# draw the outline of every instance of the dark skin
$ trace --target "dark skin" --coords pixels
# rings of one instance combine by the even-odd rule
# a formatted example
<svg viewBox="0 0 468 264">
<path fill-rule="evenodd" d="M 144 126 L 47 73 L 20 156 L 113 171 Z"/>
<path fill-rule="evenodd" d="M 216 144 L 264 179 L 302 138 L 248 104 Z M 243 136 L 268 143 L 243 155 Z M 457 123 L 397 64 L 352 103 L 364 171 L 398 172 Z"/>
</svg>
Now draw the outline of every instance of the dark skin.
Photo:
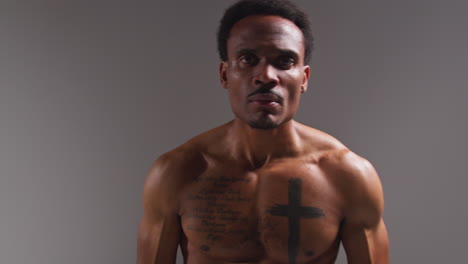
<svg viewBox="0 0 468 264">
<path fill-rule="evenodd" d="M 304 49 L 302 33 L 291 21 L 275 16 L 249 16 L 234 24 L 228 42 L 228 60 L 220 64 L 221 85 L 228 90 L 235 120 L 197 136 L 174 150 L 162 155 L 152 166 L 144 187 L 144 212 L 138 234 L 138 264 L 175 263 L 177 248 L 180 244 L 186 264 L 232 263 L 288 263 L 333 264 L 342 241 L 349 264 L 388 263 L 388 238 L 383 218 L 383 192 L 377 172 L 367 160 L 355 154 L 330 135 L 298 123 L 292 119 L 297 110 L 301 94 L 306 91 L 311 68 L 303 63 Z"/>
</svg>

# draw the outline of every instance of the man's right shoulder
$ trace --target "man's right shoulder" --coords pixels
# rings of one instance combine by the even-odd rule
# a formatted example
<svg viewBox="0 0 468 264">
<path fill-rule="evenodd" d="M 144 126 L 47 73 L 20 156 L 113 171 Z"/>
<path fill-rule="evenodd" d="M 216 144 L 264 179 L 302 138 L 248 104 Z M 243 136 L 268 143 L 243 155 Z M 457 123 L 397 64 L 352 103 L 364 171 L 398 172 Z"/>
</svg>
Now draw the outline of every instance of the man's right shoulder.
<svg viewBox="0 0 468 264">
<path fill-rule="evenodd" d="M 148 177 L 148 182 L 156 181 L 171 186 L 178 186 L 183 183 L 191 181 L 203 173 L 207 167 L 207 157 L 211 156 L 215 152 L 213 146 L 216 146 L 222 139 L 225 132 L 226 124 L 207 131 L 196 136 L 174 149 L 163 154 L 154 161 L 149 172 Z"/>
<path fill-rule="evenodd" d="M 186 142 L 172 150 L 163 154 L 153 162 L 145 185 L 158 186 L 180 192 L 186 184 L 195 181 L 208 167 L 208 161 L 223 155 L 219 150 L 219 146 L 225 141 L 226 131 L 230 124 L 227 123 L 202 133 L 192 138 Z"/>
<path fill-rule="evenodd" d="M 180 195 L 186 186 L 200 175 L 201 175 L 206 168 L 206 162 L 201 152 L 195 148 L 185 144 L 163 154 L 153 162 L 145 181 L 143 189 L 143 194 L 145 207 L 156 207 L 169 210 L 176 213 L 178 208 Z"/>
<path fill-rule="evenodd" d="M 154 161 L 149 172 L 148 177 L 171 182 L 178 181 L 195 177 L 203 172 L 206 167 L 206 162 L 202 150 L 191 144 L 186 143 L 170 151 L 163 154 Z"/>
</svg>

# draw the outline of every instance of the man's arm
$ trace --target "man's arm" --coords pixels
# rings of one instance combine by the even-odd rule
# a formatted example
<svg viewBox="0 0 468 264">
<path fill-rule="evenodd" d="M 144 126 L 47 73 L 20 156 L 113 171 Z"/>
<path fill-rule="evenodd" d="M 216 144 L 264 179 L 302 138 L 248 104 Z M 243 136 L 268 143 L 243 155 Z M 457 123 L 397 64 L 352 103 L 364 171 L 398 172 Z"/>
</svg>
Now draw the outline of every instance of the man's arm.
<svg viewBox="0 0 468 264">
<path fill-rule="evenodd" d="M 389 245 L 387 231 L 382 217 L 384 204 L 382 187 L 377 173 L 371 163 L 364 159 L 352 153 L 347 153 L 345 158 L 347 179 L 350 181 L 348 186 L 350 187 L 347 193 L 348 200 L 345 211 L 345 217 L 343 221 L 341 230 L 343 246 L 346 252 L 347 258 L 349 264 L 389 264 Z"/>
<path fill-rule="evenodd" d="M 177 186 L 175 179 L 177 171 L 172 168 L 171 162 L 167 157 L 163 156 L 154 163 L 147 177 L 143 190 L 143 215 L 140 224 L 138 234 L 137 255 L 137 264 L 166 264 L 175 263 L 177 250 L 181 231 L 179 218 L 177 209 L 178 207 L 178 200 L 174 191 Z"/>
</svg>

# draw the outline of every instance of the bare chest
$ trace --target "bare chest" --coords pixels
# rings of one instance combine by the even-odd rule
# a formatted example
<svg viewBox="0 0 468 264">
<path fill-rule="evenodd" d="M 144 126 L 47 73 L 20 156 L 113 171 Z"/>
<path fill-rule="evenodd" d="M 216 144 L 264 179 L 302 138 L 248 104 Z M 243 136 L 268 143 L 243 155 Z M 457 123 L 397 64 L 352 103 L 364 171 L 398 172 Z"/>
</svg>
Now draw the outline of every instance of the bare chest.
<svg viewBox="0 0 468 264">
<path fill-rule="evenodd" d="M 183 191 L 180 214 L 182 226 L 187 241 L 187 249 L 191 255 L 234 262 L 247 261 L 260 261 L 264 259 L 271 259 L 283 263 L 308 263 L 325 255 L 336 255 L 338 247 L 338 234 L 341 217 L 336 193 L 324 174 L 314 165 L 297 164 L 293 163 L 250 172 L 243 171 L 233 168 L 214 168 L 199 177 Z"/>
</svg>

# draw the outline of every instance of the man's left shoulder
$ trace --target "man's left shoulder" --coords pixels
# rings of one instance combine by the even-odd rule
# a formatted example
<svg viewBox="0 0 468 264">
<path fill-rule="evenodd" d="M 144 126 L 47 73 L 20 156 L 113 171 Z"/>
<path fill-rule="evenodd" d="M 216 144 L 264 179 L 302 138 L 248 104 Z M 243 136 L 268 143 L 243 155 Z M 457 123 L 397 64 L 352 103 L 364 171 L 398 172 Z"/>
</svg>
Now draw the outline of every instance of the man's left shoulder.
<svg viewBox="0 0 468 264">
<path fill-rule="evenodd" d="M 351 181 L 355 181 L 358 183 L 373 182 L 379 178 L 375 169 L 371 162 L 365 158 L 358 155 L 350 150 L 346 148 L 337 148 L 329 151 L 323 155 L 320 161 L 323 166 L 332 171 L 337 175 L 345 180 L 344 178 Z"/>
<path fill-rule="evenodd" d="M 321 162 L 325 171 L 328 171 L 328 175 L 332 178 L 335 184 L 340 192 L 343 199 L 346 210 L 345 215 L 354 215 L 367 216 L 362 218 L 366 221 L 374 222 L 379 220 L 383 212 L 384 201 L 382 185 L 378 174 L 373 165 L 366 159 L 354 153 L 348 149 L 344 149 L 330 152 Z"/>
<path fill-rule="evenodd" d="M 319 163 L 320 167 L 330 175 L 344 184 L 354 188 L 371 188 L 380 186 L 380 180 L 376 170 L 369 160 L 360 156 L 346 148 L 336 148 L 328 151 L 321 156 Z"/>
<path fill-rule="evenodd" d="M 369 184 L 371 185 L 380 184 L 379 177 L 374 167 L 369 160 L 356 154 L 344 145 L 344 144 L 334 137 L 322 131 L 312 128 L 304 126 L 308 136 L 307 141 L 312 153 L 316 155 L 319 167 L 332 177 L 337 178 L 342 182 L 352 183 L 352 186 L 359 186 L 364 187 Z"/>
</svg>

